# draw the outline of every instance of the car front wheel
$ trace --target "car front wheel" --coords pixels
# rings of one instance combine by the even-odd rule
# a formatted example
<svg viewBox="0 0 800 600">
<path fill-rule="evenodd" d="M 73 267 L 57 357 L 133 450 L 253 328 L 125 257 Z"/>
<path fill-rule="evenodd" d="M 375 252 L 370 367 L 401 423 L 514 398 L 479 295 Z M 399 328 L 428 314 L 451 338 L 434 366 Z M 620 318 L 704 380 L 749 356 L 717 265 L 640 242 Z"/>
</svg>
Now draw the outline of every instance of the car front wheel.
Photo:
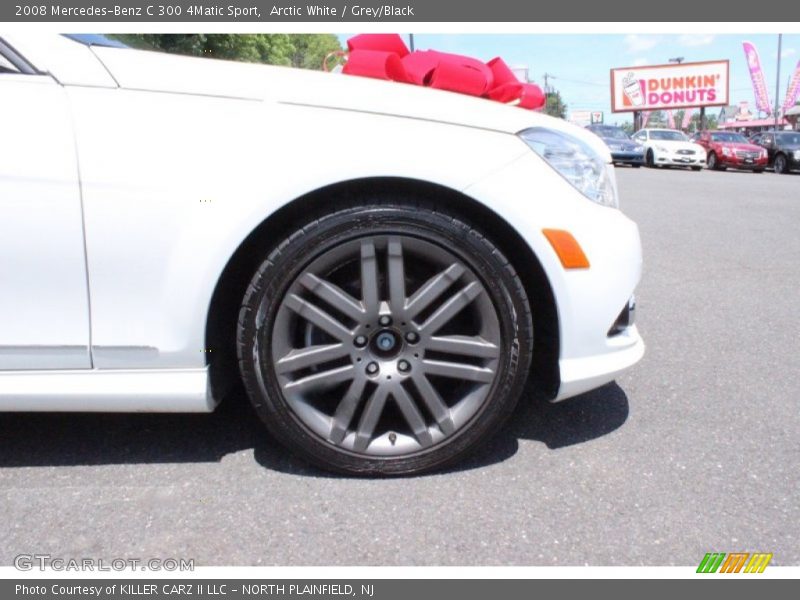
<svg viewBox="0 0 800 600">
<path fill-rule="evenodd" d="M 343 473 L 385 475 L 420 473 L 453 464 L 493 434 L 512 412 L 528 375 L 533 341 L 531 312 L 524 288 L 509 261 L 480 231 L 454 218 L 411 204 L 374 204 L 346 209 L 309 222 L 293 233 L 266 257 L 250 284 L 240 312 L 237 340 L 241 374 L 253 405 L 275 438 L 317 465 Z"/>
<path fill-rule="evenodd" d="M 774 171 L 779 174 L 784 174 L 788 172 L 787 165 L 786 157 L 781 154 L 776 156 L 774 163 Z"/>
</svg>

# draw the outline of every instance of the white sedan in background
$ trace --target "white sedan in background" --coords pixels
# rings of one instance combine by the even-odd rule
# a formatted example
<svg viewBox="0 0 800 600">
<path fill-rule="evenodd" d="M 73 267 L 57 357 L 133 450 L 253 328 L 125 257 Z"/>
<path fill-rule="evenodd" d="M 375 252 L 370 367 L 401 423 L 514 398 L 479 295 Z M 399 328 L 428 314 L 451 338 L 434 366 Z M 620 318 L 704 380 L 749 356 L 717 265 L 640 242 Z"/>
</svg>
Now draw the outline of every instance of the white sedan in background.
<svg viewBox="0 0 800 600">
<path fill-rule="evenodd" d="M 698 171 L 704 168 L 706 164 L 706 151 L 702 146 L 692 141 L 681 131 L 669 129 L 647 128 L 638 131 L 631 137 L 644 147 L 645 165 L 651 168 L 659 166 L 678 166 L 689 167 L 693 170 Z"/>
<path fill-rule="evenodd" d="M 0 166 L 0 411 L 211 411 L 230 389 L 242 385 L 269 430 L 290 448 L 318 465 L 345 473 L 398 474 L 422 472 L 453 464 L 492 434 L 511 413 L 527 379 L 554 402 L 600 386 L 641 359 L 645 347 L 633 322 L 633 294 L 642 270 L 638 227 L 619 210 L 615 177 L 608 150 L 599 138 L 562 120 L 481 99 L 408 85 L 346 76 L 131 50 L 104 38 L 0 33 L 0 107 L 4 116 Z"/>
</svg>

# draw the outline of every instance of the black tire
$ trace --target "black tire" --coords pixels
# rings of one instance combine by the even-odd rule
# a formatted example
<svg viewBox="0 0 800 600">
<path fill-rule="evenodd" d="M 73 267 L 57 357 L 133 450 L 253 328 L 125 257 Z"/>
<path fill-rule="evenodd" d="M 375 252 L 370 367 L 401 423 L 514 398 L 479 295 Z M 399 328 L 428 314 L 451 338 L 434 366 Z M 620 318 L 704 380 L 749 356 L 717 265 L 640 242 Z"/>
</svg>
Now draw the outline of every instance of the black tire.
<svg viewBox="0 0 800 600">
<path fill-rule="evenodd" d="M 354 475 L 407 475 L 437 470 L 458 462 L 494 434 L 513 412 L 528 375 L 533 347 L 533 327 L 529 303 L 524 288 L 512 265 L 482 233 L 464 222 L 410 202 L 391 202 L 349 207 L 305 223 L 276 247 L 259 267 L 248 288 L 239 315 L 237 346 L 240 369 L 250 400 L 272 435 L 293 451 L 322 468 Z M 317 276 L 313 269 L 337 256 L 329 276 L 321 271 L 322 282 L 355 270 L 354 283 L 345 288 L 367 308 L 365 265 L 371 264 L 375 292 L 369 295 L 382 300 L 379 322 L 366 342 L 353 338 L 353 348 L 366 353 L 364 362 L 352 355 L 345 356 L 343 369 L 356 373 L 346 392 L 320 391 L 325 409 L 333 412 L 327 440 L 307 414 L 306 404 L 299 405 L 288 390 L 297 381 L 286 382 L 285 373 L 279 375 L 275 353 L 283 344 L 284 332 L 315 330 L 314 325 L 286 308 L 297 304 L 298 283 Z M 396 257 L 400 247 L 400 280 L 412 281 L 410 273 L 422 259 L 404 262 L 409 247 L 427 256 L 451 255 L 464 269 L 430 305 L 434 315 L 443 311 L 442 307 L 474 285 L 480 285 L 480 294 L 443 326 L 421 334 L 420 348 L 412 347 L 408 332 L 397 331 L 395 352 L 421 351 L 420 357 L 404 380 L 398 355 L 381 362 L 374 355 L 389 329 L 377 335 L 386 315 L 393 275 L 389 255 Z M 445 388 L 433 384 L 426 374 L 434 359 L 425 362 L 431 336 L 442 339 L 444 329 L 458 319 L 468 323 L 474 312 L 496 324 L 495 357 L 477 362 L 480 371 L 492 370 L 492 383 L 459 382 L 451 371 Z M 469 406 L 476 412 L 460 425 L 448 417 L 441 420 L 417 385 L 418 378 L 427 379 L 441 400 L 454 389 L 476 387 L 484 399 Z M 383 391 L 376 424 L 362 436 L 362 423 L 375 421 L 364 416 L 380 391 L 401 388 L 412 394 L 425 427 L 407 415 L 409 397 L 402 402 L 390 391 Z M 334 435 L 336 417 L 358 378 L 374 377 L 360 393 L 344 425 Z M 304 301 L 335 315 L 334 305 L 319 301 L 322 295 L 308 292 Z M 330 364 L 311 367 L 325 373 L 297 376 L 301 379 L 329 382 Z M 379 375 L 365 375 L 364 363 L 379 364 Z M 288 356 L 321 342 L 303 342 L 298 350 L 293 342 Z M 395 440 L 410 449 L 390 456 L 380 452 L 395 451 Z M 361 258 L 349 259 L 347 252 L 358 243 Z M 370 325 L 356 321 L 348 335 Z M 404 327 L 416 326 L 404 312 Z M 402 434 L 403 419 L 413 432 Z M 456 359 L 436 354 L 437 361 Z M 409 283 L 403 294 L 418 288 Z M 399 306 L 411 306 L 407 298 Z"/>
<path fill-rule="evenodd" d="M 774 160 L 774 169 L 775 173 L 780 174 L 786 174 L 789 172 L 788 165 L 786 157 L 782 154 L 777 154 Z"/>
<path fill-rule="evenodd" d="M 693 166 L 690 168 L 694 171 L 701 171 L 702 169 L 702 167 L 700 166 Z"/>
<path fill-rule="evenodd" d="M 707 159 L 707 165 L 709 170 L 720 170 L 720 166 L 715 152 L 709 152 Z"/>
<path fill-rule="evenodd" d="M 649 168 L 655 168 L 656 166 L 655 164 L 653 151 L 650 149 L 648 149 L 646 155 L 645 162 L 646 160 L 646 166 Z"/>
</svg>

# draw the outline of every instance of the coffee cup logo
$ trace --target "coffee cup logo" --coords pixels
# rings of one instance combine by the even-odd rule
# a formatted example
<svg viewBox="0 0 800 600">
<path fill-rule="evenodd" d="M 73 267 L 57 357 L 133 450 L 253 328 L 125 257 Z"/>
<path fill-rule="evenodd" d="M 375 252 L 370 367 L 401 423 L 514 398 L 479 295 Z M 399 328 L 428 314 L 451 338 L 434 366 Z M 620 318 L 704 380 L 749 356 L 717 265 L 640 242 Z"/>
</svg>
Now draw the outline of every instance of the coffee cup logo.
<svg viewBox="0 0 800 600">
<path fill-rule="evenodd" d="M 636 107 L 643 106 L 645 103 L 645 98 L 639 82 L 635 77 L 633 72 L 629 72 L 622 80 L 623 88 L 623 92 L 630 101 L 632 105 Z"/>
</svg>

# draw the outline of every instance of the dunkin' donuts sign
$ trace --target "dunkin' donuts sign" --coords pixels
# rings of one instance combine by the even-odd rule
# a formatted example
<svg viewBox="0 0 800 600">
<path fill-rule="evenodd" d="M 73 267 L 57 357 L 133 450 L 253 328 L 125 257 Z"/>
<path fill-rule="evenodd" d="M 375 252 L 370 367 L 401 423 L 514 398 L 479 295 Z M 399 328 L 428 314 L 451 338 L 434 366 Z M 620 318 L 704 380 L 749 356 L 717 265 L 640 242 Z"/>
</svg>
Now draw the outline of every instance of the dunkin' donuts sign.
<svg viewBox="0 0 800 600">
<path fill-rule="evenodd" d="M 729 61 L 716 61 L 620 68 L 611 69 L 611 83 L 612 111 L 617 112 L 644 110 L 660 110 L 701 107 L 706 106 L 724 106 L 729 104 Z"/>
</svg>

